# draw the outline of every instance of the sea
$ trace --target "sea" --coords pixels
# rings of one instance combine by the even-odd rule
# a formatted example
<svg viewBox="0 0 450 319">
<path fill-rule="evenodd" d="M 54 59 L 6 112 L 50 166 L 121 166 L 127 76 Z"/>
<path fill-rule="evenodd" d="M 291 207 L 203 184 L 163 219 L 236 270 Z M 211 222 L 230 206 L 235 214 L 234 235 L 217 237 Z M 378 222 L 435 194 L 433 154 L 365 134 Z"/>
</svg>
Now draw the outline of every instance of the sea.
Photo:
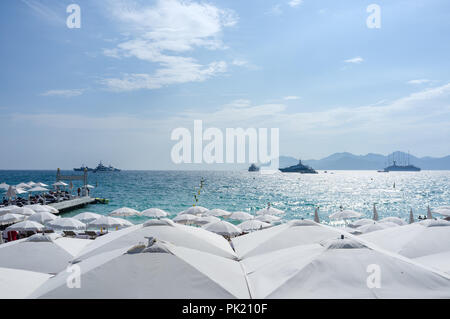
<svg viewBox="0 0 450 319">
<path fill-rule="evenodd" d="M 374 202 L 380 217 L 396 216 L 408 220 L 409 212 L 411 208 L 415 216 L 426 215 L 427 207 L 450 206 L 450 171 L 393 172 L 381 173 L 374 171 L 335 171 L 321 171 L 317 174 L 279 173 L 271 175 L 265 175 L 257 172 L 237 171 L 131 171 L 92 173 L 88 175 L 89 184 L 96 187 L 90 191 L 92 197 L 105 198 L 109 200 L 109 204 L 95 204 L 63 214 L 64 218 L 88 211 L 106 215 L 119 207 L 129 207 L 141 211 L 154 207 L 160 208 L 174 215 L 194 205 L 202 206 L 210 209 L 219 208 L 229 211 L 242 211 L 255 214 L 257 210 L 267 207 L 268 203 L 286 212 L 283 218 L 287 220 L 313 218 L 315 207 L 319 206 L 319 215 L 322 222 L 329 223 L 328 216 L 341 208 L 356 210 L 371 219 Z M 54 183 L 56 178 L 56 171 L 21 171 L 0 171 L 0 181 L 12 185 L 30 181 L 41 182 L 50 185 Z M 128 219 L 135 224 L 144 221 L 143 217 L 133 217 Z M 81 184 L 74 181 L 73 195 Z M 62 171 L 62 175 L 75 175 L 74 171 Z"/>
</svg>

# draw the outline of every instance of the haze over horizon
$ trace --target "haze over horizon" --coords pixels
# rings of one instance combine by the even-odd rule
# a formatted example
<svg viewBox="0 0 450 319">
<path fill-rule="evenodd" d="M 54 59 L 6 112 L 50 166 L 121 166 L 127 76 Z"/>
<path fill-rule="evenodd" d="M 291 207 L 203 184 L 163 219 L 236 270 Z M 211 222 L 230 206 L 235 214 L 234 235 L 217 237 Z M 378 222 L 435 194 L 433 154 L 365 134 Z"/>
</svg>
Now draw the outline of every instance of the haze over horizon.
<svg viewBox="0 0 450 319">
<path fill-rule="evenodd" d="M 183 127 L 193 132 L 193 120 L 202 120 L 205 128 L 280 128 L 280 155 L 306 159 L 320 159 L 337 152 L 389 154 L 397 150 L 409 151 L 416 156 L 444 157 L 450 154 L 450 80 L 448 76 L 450 43 L 446 35 L 450 32 L 450 3 L 444 0 L 392 1 L 273 1 L 187 1 L 175 0 L 135 1 L 107 0 L 103 1 L 5 0 L 0 3 L 0 37 L 5 49 L 1 51 L 0 132 L 2 139 L 1 169 L 69 169 L 83 165 L 95 166 L 100 160 L 122 169 L 177 169 L 169 154 L 176 142 L 169 139 L 174 128 Z M 81 29 L 69 29 L 66 25 L 66 6 L 76 2 L 81 8 Z M 381 29 L 370 29 L 366 26 L 367 6 L 376 2 L 381 8 Z M 202 164 L 192 168 L 209 169 L 210 165 Z"/>
</svg>

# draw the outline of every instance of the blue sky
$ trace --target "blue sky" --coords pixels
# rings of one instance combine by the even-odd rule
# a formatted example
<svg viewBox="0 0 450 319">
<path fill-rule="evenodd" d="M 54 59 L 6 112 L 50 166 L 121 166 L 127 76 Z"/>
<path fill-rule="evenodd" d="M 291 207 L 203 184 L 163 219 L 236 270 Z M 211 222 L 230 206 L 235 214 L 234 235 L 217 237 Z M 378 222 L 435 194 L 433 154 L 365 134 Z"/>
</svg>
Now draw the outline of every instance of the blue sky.
<svg viewBox="0 0 450 319">
<path fill-rule="evenodd" d="M 408 150 L 419 156 L 442 156 L 450 154 L 450 40 L 450 3 L 444 0 L 334 1 L 316 0 L 290 1 L 193 1 L 171 0 L 158 1 L 84 0 L 4 0 L 0 2 L 1 49 L 0 130 L 3 154 L 0 158 L 0 169 L 70 168 L 84 163 L 93 166 L 100 160 L 125 169 L 174 169 L 170 159 L 170 151 L 175 142 L 170 140 L 171 131 L 179 126 L 192 129 L 195 118 L 203 120 L 205 126 L 223 128 L 280 127 L 280 153 L 306 159 L 323 157 L 335 152 L 346 151 L 358 154 L 371 152 L 387 154 L 395 150 Z M 66 6 L 75 2 L 81 7 L 81 29 L 69 29 L 66 25 Z M 366 26 L 367 6 L 374 3 L 381 7 L 381 29 L 370 29 Z"/>
</svg>

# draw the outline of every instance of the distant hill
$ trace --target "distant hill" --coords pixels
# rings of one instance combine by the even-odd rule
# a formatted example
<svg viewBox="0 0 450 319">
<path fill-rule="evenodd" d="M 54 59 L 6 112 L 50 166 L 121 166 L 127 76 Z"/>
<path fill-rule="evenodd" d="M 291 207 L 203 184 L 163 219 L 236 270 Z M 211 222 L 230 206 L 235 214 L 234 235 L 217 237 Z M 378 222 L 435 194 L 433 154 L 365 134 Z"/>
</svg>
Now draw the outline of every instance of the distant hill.
<svg viewBox="0 0 450 319">
<path fill-rule="evenodd" d="M 388 165 L 386 164 L 391 164 L 393 159 L 395 159 L 399 165 L 407 162 L 409 154 L 397 151 L 386 156 L 384 155 L 370 153 L 366 155 L 356 155 L 346 152 L 333 154 L 320 160 L 302 160 L 303 163 L 310 166 L 315 169 L 322 170 L 375 170 L 382 169 Z M 450 156 L 440 158 L 426 157 L 418 158 L 410 154 L 409 159 L 410 164 L 417 166 L 424 170 L 450 170 Z M 298 163 L 298 159 L 287 156 L 280 156 L 280 168 L 282 168 L 294 165 Z"/>
</svg>

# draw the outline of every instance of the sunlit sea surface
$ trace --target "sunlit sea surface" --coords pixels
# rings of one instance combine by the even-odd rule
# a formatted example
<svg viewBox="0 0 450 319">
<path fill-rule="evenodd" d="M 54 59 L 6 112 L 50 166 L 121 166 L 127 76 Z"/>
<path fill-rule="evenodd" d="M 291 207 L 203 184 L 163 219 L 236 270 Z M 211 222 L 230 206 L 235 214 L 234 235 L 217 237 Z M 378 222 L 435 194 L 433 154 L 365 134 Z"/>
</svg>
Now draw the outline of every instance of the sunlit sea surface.
<svg viewBox="0 0 450 319">
<path fill-rule="evenodd" d="M 267 206 L 268 201 L 275 207 L 286 211 L 284 219 L 312 218 L 314 214 L 314 207 L 319 206 L 320 219 L 328 223 L 328 215 L 339 210 L 340 205 L 345 209 L 352 209 L 362 213 L 368 217 L 372 216 L 373 203 L 376 203 L 380 217 L 395 216 L 408 220 L 410 207 L 416 216 L 426 214 L 427 207 L 450 206 L 450 171 L 395 172 L 381 173 L 374 171 L 321 171 L 316 175 L 289 173 L 280 173 L 272 175 L 265 175 L 243 171 L 124 171 L 112 173 L 89 173 L 89 184 L 97 187 L 91 191 L 91 196 L 110 199 L 108 205 L 90 205 L 84 208 L 66 213 L 64 216 L 70 216 L 87 211 L 106 214 L 117 208 L 126 206 L 141 211 L 148 208 L 157 207 L 175 214 L 195 204 L 194 195 L 198 192 L 201 179 L 206 180 L 201 190 L 197 204 L 210 209 L 219 208 L 231 211 L 245 211 L 253 214 L 258 210 Z M 12 185 L 28 181 L 41 182 L 49 185 L 55 182 L 56 171 L 0 171 L 0 181 Z M 128 219 L 137 224 L 142 221 L 141 216 Z M 74 194 L 80 183 L 74 182 Z M 63 171 L 62 174 L 77 174 L 71 171 Z"/>
</svg>

